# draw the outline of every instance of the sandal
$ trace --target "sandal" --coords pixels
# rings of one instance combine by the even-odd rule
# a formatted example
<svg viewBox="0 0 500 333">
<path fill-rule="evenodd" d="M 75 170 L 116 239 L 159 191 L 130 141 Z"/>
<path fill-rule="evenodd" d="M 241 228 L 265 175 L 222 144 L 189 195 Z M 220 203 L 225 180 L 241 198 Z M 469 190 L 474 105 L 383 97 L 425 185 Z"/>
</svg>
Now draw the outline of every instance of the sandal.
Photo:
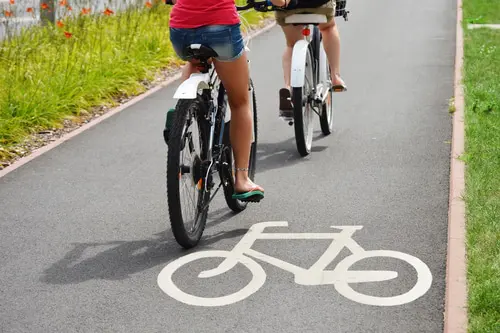
<svg viewBox="0 0 500 333">
<path fill-rule="evenodd" d="M 334 92 L 343 92 L 347 91 L 347 87 L 344 85 L 333 85 L 332 88 Z"/>
<path fill-rule="evenodd" d="M 256 186 L 249 191 L 236 193 L 236 191 L 232 196 L 232 198 L 235 199 L 245 202 L 260 202 L 264 197 L 264 192 L 256 189 L 259 188 Z"/>
<path fill-rule="evenodd" d="M 342 78 L 340 76 L 337 72 L 336 77 L 343 83 L 334 85 L 332 83 L 332 88 L 334 92 L 343 92 L 347 91 L 347 87 L 344 82 Z"/>
</svg>

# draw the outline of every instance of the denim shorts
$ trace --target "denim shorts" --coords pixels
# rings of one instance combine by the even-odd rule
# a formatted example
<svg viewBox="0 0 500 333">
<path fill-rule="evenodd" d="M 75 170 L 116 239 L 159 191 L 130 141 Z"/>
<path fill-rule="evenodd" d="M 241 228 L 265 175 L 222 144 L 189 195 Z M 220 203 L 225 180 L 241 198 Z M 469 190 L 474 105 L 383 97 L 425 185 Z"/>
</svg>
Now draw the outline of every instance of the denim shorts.
<svg viewBox="0 0 500 333">
<path fill-rule="evenodd" d="M 200 44 L 212 48 L 218 55 L 217 60 L 223 62 L 230 62 L 239 58 L 244 53 L 244 43 L 239 24 L 233 25 L 213 25 L 190 29 L 182 28 L 170 28 L 170 40 L 177 55 L 183 60 L 187 60 L 183 50 L 191 44 Z"/>
</svg>

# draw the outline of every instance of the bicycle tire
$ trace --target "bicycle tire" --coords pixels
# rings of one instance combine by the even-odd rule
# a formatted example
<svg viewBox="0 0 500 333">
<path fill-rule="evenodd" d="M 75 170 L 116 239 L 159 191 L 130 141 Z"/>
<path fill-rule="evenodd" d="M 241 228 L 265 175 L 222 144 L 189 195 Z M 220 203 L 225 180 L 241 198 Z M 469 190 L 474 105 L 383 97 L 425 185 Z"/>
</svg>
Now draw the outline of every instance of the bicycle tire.
<svg viewBox="0 0 500 333">
<path fill-rule="evenodd" d="M 198 195 L 197 205 L 195 214 L 198 216 L 192 231 L 186 229 L 182 212 L 180 189 L 180 161 L 181 153 L 185 145 L 183 131 L 187 123 L 191 117 L 196 117 L 196 122 L 198 125 L 200 144 L 200 158 L 202 161 L 206 158 L 208 143 L 208 133 L 206 120 L 203 116 L 205 109 L 203 101 L 200 96 L 193 100 L 180 100 L 176 105 L 168 147 L 167 168 L 166 175 L 168 206 L 171 228 L 175 238 L 178 244 L 187 249 L 191 248 L 197 245 L 201 238 L 205 228 L 208 212 L 208 206 L 202 212 L 198 211 L 208 202 L 210 195 L 210 190 L 205 191 L 203 195 Z M 190 172 L 194 172 L 193 167 Z"/>
<path fill-rule="evenodd" d="M 334 111 L 333 102 L 333 90 L 331 87 L 328 94 L 328 96 L 325 101 L 322 105 L 322 111 L 320 117 L 319 116 L 320 121 L 320 125 L 322 132 L 325 136 L 330 135 L 333 131 L 333 115 Z M 330 66 L 327 66 L 327 78 L 329 78 L 331 73 Z"/>
<path fill-rule="evenodd" d="M 227 205 L 233 212 L 238 213 L 246 209 L 248 202 L 244 202 L 231 197 L 234 192 L 234 179 L 232 171 L 233 161 L 233 155 L 229 137 L 230 123 L 225 126 L 224 139 L 223 143 L 226 149 L 223 153 L 223 162 L 230 166 L 231 170 L 225 167 L 221 167 L 221 177 L 223 180 L 224 195 Z M 253 82 L 250 78 L 249 84 L 251 95 L 253 126 L 253 130 L 254 140 L 251 146 L 249 165 L 249 178 L 253 181 L 255 180 L 256 168 L 258 128 L 257 107 L 256 96 Z M 225 90 L 221 84 L 221 90 L 218 94 L 226 94 Z"/>
<path fill-rule="evenodd" d="M 304 157 L 310 154 L 312 143 L 312 114 L 308 116 L 308 124 L 307 133 L 308 137 L 306 139 L 306 130 L 304 127 L 304 116 L 303 109 L 308 106 L 309 102 L 306 98 L 304 101 L 304 88 L 307 80 L 304 80 L 304 87 L 294 87 L 292 91 L 292 100 L 294 111 L 294 127 L 297 150 L 302 157 Z M 313 78 L 314 74 L 313 61 L 313 53 L 311 49 L 311 45 L 309 45 L 306 57 L 305 71 L 304 75 L 306 76 L 308 71 L 310 74 L 312 80 Z M 314 111 L 309 110 L 309 114 Z"/>
</svg>

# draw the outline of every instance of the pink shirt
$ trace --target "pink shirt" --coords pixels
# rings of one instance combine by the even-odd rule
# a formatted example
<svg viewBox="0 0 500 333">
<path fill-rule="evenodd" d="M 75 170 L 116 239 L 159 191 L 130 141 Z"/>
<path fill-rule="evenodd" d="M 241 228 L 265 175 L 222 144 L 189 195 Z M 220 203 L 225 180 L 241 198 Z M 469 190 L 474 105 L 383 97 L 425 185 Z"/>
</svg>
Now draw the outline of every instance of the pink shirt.
<svg viewBox="0 0 500 333">
<path fill-rule="evenodd" d="M 231 25 L 241 23 L 236 9 L 234 0 L 177 0 L 176 4 L 174 5 L 170 15 L 170 26 L 174 28 L 196 28 L 209 25 Z"/>
</svg>

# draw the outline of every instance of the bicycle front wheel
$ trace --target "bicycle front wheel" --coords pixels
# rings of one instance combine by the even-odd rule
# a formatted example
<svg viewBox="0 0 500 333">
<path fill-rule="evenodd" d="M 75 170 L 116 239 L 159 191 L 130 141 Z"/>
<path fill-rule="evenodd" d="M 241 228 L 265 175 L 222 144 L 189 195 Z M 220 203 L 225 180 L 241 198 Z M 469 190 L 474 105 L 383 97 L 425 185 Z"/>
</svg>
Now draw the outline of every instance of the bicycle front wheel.
<svg viewBox="0 0 500 333">
<path fill-rule="evenodd" d="M 294 127 L 297 150 L 301 156 L 306 156 L 310 154 L 313 137 L 313 110 L 310 101 L 311 94 L 314 87 L 313 65 L 312 58 L 313 60 L 311 49 L 309 48 L 306 56 L 305 67 L 305 76 L 304 85 L 301 87 L 294 87 L 292 93 L 292 101 L 294 109 Z"/>
<path fill-rule="evenodd" d="M 229 137 L 230 123 L 225 126 L 224 141 L 224 145 L 225 149 L 223 153 L 223 159 L 224 165 L 221 169 L 221 177 L 223 182 L 224 194 L 227 205 L 232 210 L 237 213 L 246 209 L 248 203 L 232 198 L 232 194 L 234 193 L 234 170 L 235 168 L 233 151 L 231 146 Z M 252 80 L 250 80 L 249 85 L 250 100 L 253 124 L 253 140 L 251 146 L 249 164 L 249 178 L 254 182 L 256 173 L 257 145 L 258 128 L 257 119 L 257 113 L 256 96 Z M 220 94 L 224 94 L 226 97 L 226 93 L 221 84 Z"/>
<path fill-rule="evenodd" d="M 204 112 L 204 105 L 200 98 L 193 100 L 180 100 L 176 107 L 168 147 L 167 170 L 167 191 L 169 214 L 172 231 L 177 242 L 183 247 L 188 249 L 197 245 L 205 228 L 208 211 L 208 203 L 211 191 L 206 186 L 206 159 L 208 144 L 208 125 L 203 116 Z"/>
</svg>

